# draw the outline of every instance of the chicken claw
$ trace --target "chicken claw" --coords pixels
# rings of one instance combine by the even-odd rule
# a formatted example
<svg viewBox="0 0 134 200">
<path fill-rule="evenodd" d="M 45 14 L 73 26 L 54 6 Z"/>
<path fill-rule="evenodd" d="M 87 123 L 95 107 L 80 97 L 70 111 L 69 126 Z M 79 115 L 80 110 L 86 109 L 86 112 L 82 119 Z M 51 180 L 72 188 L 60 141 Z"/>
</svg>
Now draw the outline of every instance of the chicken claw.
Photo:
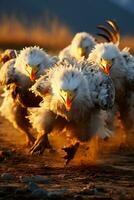
<svg viewBox="0 0 134 200">
<path fill-rule="evenodd" d="M 66 153 L 66 156 L 65 154 L 64 158 L 66 161 L 66 165 L 69 164 L 69 163 L 74 157 L 77 150 L 79 146 L 79 143 L 78 142 L 76 143 L 75 144 L 68 147 L 62 148 L 62 151 L 63 149 Z"/>
<path fill-rule="evenodd" d="M 30 147 L 29 146 L 31 147 L 34 143 L 35 141 L 35 140 L 34 136 L 30 135 L 26 136 L 26 146 Z"/>
<path fill-rule="evenodd" d="M 45 135 L 41 135 L 35 142 L 31 148 L 30 151 L 31 154 L 36 154 L 41 155 L 44 151 L 46 149 L 51 149 L 52 148 L 49 142 L 48 137 L 46 134 Z"/>
</svg>

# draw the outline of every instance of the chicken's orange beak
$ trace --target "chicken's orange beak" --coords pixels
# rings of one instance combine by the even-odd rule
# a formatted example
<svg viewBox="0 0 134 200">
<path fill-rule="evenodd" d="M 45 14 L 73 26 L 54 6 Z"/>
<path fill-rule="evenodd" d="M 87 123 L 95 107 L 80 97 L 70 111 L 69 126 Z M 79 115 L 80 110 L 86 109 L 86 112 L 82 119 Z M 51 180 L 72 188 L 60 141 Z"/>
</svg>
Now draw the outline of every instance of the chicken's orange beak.
<svg viewBox="0 0 134 200">
<path fill-rule="evenodd" d="M 110 60 L 105 59 L 101 59 L 101 64 L 100 62 L 102 70 L 106 73 L 105 74 L 109 75 L 110 73 L 111 68 L 113 64 L 112 61 L 113 60 L 108 59 Z"/>
<path fill-rule="evenodd" d="M 49 93 L 50 95 L 50 88 L 49 87 L 45 87 L 45 88 L 43 92 L 44 96 L 48 95 Z"/>
<path fill-rule="evenodd" d="M 104 68 L 104 72 L 108 75 L 110 74 L 110 68 L 111 67 L 107 66 Z"/>
<path fill-rule="evenodd" d="M 25 69 L 27 72 L 29 76 L 29 78 L 33 81 L 36 79 L 37 73 L 39 69 L 38 66 L 32 66 L 28 64 L 26 64 Z"/>
<path fill-rule="evenodd" d="M 29 76 L 32 81 L 34 81 L 36 79 L 36 75 L 38 70 L 38 67 L 36 66 L 31 66 L 31 68 Z"/>
<path fill-rule="evenodd" d="M 30 76 L 30 78 L 33 82 L 36 78 L 36 75 L 32 69 Z"/>
<path fill-rule="evenodd" d="M 80 48 L 79 46 L 78 51 L 78 53 L 80 56 L 81 57 L 85 56 L 84 57 L 86 56 L 86 52 L 85 48 Z"/>
<path fill-rule="evenodd" d="M 69 111 L 71 109 L 72 105 L 72 100 L 68 98 L 66 100 L 65 106 L 67 111 Z"/>
<path fill-rule="evenodd" d="M 71 111 L 70 110 L 72 107 L 72 102 L 74 98 L 75 94 L 74 95 L 74 91 L 66 90 L 61 89 L 60 94 L 61 96 L 64 100 L 65 107 L 67 111 Z"/>
</svg>

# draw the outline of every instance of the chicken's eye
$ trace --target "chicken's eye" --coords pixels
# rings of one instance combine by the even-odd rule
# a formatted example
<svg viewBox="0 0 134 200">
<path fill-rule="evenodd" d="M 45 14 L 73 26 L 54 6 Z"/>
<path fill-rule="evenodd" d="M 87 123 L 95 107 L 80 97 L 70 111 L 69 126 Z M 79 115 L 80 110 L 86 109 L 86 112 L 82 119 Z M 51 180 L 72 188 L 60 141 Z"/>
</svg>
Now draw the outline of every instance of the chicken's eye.
<svg viewBox="0 0 134 200">
<path fill-rule="evenodd" d="M 78 88 L 76 88 L 72 91 L 77 92 Z"/>
<path fill-rule="evenodd" d="M 60 91 L 61 95 L 65 96 L 66 93 L 65 92 L 63 89 L 60 89 Z"/>
<path fill-rule="evenodd" d="M 28 70 L 29 71 L 31 67 L 27 64 L 26 65 L 26 70 Z"/>
</svg>

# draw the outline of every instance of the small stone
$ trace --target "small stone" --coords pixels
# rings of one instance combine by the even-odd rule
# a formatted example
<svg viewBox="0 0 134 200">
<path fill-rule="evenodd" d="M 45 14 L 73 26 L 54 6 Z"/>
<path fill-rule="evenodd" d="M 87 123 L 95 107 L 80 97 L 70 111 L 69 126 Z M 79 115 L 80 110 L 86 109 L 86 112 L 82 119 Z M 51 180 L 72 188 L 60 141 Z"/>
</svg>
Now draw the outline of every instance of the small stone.
<svg viewBox="0 0 134 200">
<path fill-rule="evenodd" d="M 65 195 L 65 193 L 68 191 L 66 189 L 63 189 L 59 190 L 48 192 L 48 197 L 51 198 L 57 197 Z"/>
<path fill-rule="evenodd" d="M 60 179 L 64 179 L 66 175 L 64 174 L 59 174 L 57 177 Z"/>
<path fill-rule="evenodd" d="M 20 176 L 20 180 L 22 183 L 26 183 L 33 182 L 41 184 L 48 184 L 49 182 L 50 181 L 46 178 L 42 176 L 38 175 L 34 176 Z"/>
<path fill-rule="evenodd" d="M 31 197 L 41 198 L 46 197 L 47 197 L 47 193 L 48 195 L 47 191 L 41 188 L 37 188 L 39 189 L 34 190 L 31 195 Z"/>
<path fill-rule="evenodd" d="M 16 178 L 12 175 L 13 174 L 8 173 L 2 173 L 1 176 L 2 179 L 7 180 L 12 180 Z"/>
<path fill-rule="evenodd" d="M 97 192 L 96 188 L 92 188 L 94 189 L 84 189 L 79 192 L 79 194 L 86 195 L 97 195 L 98 194 L 98 190 Z"/>
<path fill-rule="evenodd" d="M 18 187 L 15 191 L 16 194 L 24 194 L 24 192 L 27 192 L 23 189 L 19 188 Z"/>
<path fill-rule="evenodd" d="M 5 159 L 5 155 L 4 157 L 3 151 L 0 151 L 0 161 L 6 160 Z"/>
<path fill-rule="evenodd" d="M 32 182 L 29 182 L 27 189 L 28 191 L 33 192 L 35 190 L 39 189 L 39 187 L 36 183 Z"/>
<path fill-rule="evenodd" d="M 7 150 L 4 152 L 6 157 L 10 157 L 13 156 L 14 152 L 15 151 L 9 150 Z"/>
<path fill-rule="evenodd" d="M 83 187 L 83 191 L 82 189 L 79 194 L 86 195 L 105 195 L 103 194 L 107 192 L 104 188 L 98 187 L 96 187 L 92 185 L 91 186 L 89 185 L 87 186 L 84 188 Z"/>
<path fill-rule="evenodd" d="M 99 193 L 107 193 L 107 190 L 105 188 L 101 187 L 96 187 L 96 188 Z"/>
<path fill-rule="evenodd" d="M 11 150 L 1 150 L 0 153 L 0 157 L 5 157 L 3 158 L 11 157 L 12 156 L 14 152 Z"/>
<path fill-rule="evenodd" d="M 83 200 L 83 197 L 80 195 L 75 195 L 74 198 L 76 200 Z"/>
<path fill-rule="evenodd" d="M 28 176 L 21 176 L 19 177 L 21 182 L 23 183 L 27 183 L 32 182 L 32 178 Z"/>
<path fill-rule="evenodd" d="M 94 195 L 99 195 L 100 194 L 98 190 L 96 188 L 92 189 L 94 190 Z"/>
<path fill-rule="evenodd" d="M 35 182 L 41 184 L 48 184 L 49 182 L 50 181 L 46 178 L 42 176 L 38 175 L 34 176 L 31 177 L 33 182 Z"/>
</svg>

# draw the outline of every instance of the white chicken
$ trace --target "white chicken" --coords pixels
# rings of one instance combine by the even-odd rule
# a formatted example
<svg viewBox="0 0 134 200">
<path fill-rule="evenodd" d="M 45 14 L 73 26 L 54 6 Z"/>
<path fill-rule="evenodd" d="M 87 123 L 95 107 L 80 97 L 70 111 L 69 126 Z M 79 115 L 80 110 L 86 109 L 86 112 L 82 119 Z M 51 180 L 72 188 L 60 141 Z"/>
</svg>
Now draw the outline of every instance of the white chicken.
<svg viewBox="0 0 134 200">
<path fill-rule="evenodd" d="M 67 154 L 65 157 L 67 163 L 73 158 L 80 143 L 88 141 L 95 135 L 100 132 L 105 135 L 107 131 L 105 126 L 101 109 L 107 109 L 112 107 L 114 103 L 114 88 L 111 79 L 93 67 L 90 71 L 86 69 L 86 62 L 76 63 L 72 65 L 67 61 L 60 61 L 52 68 L 48 71 L 46 75 L 40 78 L 32 87 L 33 92 L 39 95 L 44 96 L 43 101 L 38 108 L 31 109 L 29 118 L 31 123 L 33 127 L 37 129 L 38 133 L 37 139 L 31 149 L 31 153 L 36 153 L 37 151 L 40 155 L 45 149 L 50 147 L 48 136 L 53 130 L 57 129 L 58 131 L 62 131 L 66 126 L 66 130 L 70 133 L 71 137 L 75 140 L 75 144 L 65 148 L 64 149 Z"/>
<path fill-rule="evenodd" d="M 59 57 L 62 61 L 63 58 L 73 58 L 77 60 L 81 59 L 83 57 L 87 58 L 89 54 L 95 45 L 96 43 L 95 38 L 88 33 L 84 32 L 79 32 L 81 33 L 77 33 L 74 37 L 70 45 L 68 46 L 59 53 Z"/>
<path fill-rule="evenodd" d="M 114 83 L 115 88 L 116 92 L 115 100 L 115 104 L 112 110 L 108 113 L 108 117 L 107 120 L 109 125 L 114 128 L 113 124 L 114 120 L 114 118 L 118 112 L 120 113 L 120 117 L 126 131 L 131 127 L 133 127 L 133 110 L 133 101 L 134 93 L 133 95 L 134 87 L 134 59 L 132 55 L 128 52 L 128 49 L 120 50 L 118 46 L 120 42 L 120 36 L 119 29 L 116 23 L 111 21 L 106 21 L 108 25 L 109 25 L 113 28 L 113 32 L 109 30 L 105 27 L 103 26 L 99 26 L 99 28 L 107 33 L 107 35 L 102 34 L 98 34 L 105 37 L 110 43 L 101 43 L 96 45 L 90 54 L 88 58 L 88 61 L 92 63 L 98 64 L 100 68 L 103 72 L 111 77 Z"/>
<path fill-rule="evenodd" d="M 55 58 L 51 57 L 38 47 L 28 47 L 24 49 L 23 49 L 17 57 L 16 59 L 12 59 L 4 64 L 1 69 L 0 72 L 0 81 L 3 86 L 4 84 L 4 92 L 3 96 L 4 98 L 2 104 L 0 108 L 1 115 L 3 116 L 11 122 L 14 126 L 16 128 L 20 131 L 26 134 L 27 138 L 28 144 L 34 142 L 34 137 L 31 135 L 30 130 L 31 125 L 26 117 L 27 115 L 27 107 L 31 107 L 38 106 L 40 101 L 42 100 L 41 97 L 36 97 L 33 93 L 29 91 L 29 88 L 34 84 L 35 80 L 45 73 L 44 70 L 56 62 Z"/>
</svg>

